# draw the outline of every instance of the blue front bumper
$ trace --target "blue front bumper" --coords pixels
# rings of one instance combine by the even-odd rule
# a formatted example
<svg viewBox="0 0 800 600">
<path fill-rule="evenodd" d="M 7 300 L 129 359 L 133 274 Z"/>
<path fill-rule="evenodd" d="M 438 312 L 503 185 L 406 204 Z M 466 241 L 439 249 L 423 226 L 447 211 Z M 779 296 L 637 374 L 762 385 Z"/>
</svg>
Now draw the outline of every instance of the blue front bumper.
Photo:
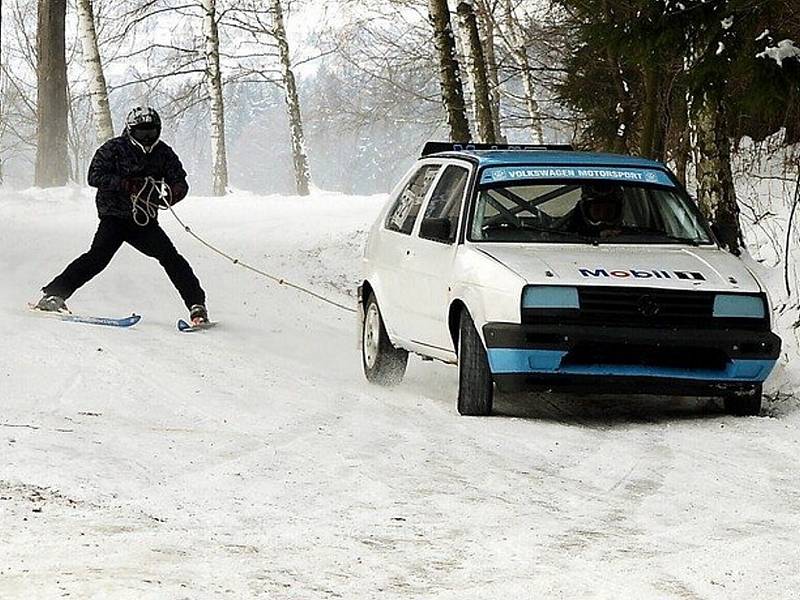
<svg viewBox="0 0 800 600">
<path fill-rule="evenodd" d="M 700 394 L 708 390 L 717 391 L 744 386 L 756 386 L 765 381 L 775 366 L 781 347 L 780 338 L 771 332 L 746 330 L 663 329 L 636 327 L 610 327 L 550 324 L 489 323 L 484 328 L 489 364 L 496 382 L 501 385 L 514 383 L 516 387 L 539 383 L 554 387 L 561 384 L 579 384 L 590 391 L 602 391 L 603 386 L 614 384 L 614 392 L 623 385 L 635 391 L 649 387 L 654 392 L 677 391 Z"/>
<path fill-rule="evenodd" d="M 622 377 L 646 377 L 751 383 L 764 382 L 775 365 L 776 360 L 764 359 L 732 359 L 720 369 L 629 364 L 562 364 L 568 352 L 561 350 L 546 350 L 511 348 L 488 348 L 488 355 L 490 367 L 493 374 L 530 374 L 603 376 Z"/>
</svg>

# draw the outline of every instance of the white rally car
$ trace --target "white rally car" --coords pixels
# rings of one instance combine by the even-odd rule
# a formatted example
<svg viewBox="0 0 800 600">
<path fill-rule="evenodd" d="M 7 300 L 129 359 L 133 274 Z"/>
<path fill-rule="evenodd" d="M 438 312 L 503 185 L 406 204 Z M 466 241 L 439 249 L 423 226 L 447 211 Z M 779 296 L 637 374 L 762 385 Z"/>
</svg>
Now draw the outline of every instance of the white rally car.
<svg viewBox="0 0 800 600">
<path fill-rule="evenodd" d="M 634 157 L 576 152 L 563 147 L 466 147 L 429 142 L 421 158 L 399 184 L 370 232 L 364 255 L 364 279 L 359 291 L 363 369 L 369 381 L 386 385 L 399 382 L 405 371 L 409 352 L 459 365 L 458 411 L 465 415 L 486 415 L 491 413 L 494 389 L 566 389 L 723 397 L 727 410 L 735 414 L 758 414 L 763 384 L 779 355 L 781 341 L 770 329 L 770 308 L 764 287 L 742 261 L 719 247 L 711 230 L 681 185 L 662 163 Z"/>
</svg>

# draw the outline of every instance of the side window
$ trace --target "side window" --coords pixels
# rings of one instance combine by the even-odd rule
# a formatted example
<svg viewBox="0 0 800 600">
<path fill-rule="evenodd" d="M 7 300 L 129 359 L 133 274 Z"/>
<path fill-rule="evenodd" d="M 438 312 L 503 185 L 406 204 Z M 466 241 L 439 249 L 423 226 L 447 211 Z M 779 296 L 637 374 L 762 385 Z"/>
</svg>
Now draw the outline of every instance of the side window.
<svg viewBox="0 0 800 600">
<path fill-rule="evenodd" d="M 465 168 L 454 166 L 448 166 L 444 172 L 433 192 L 424 215 L 420 230 L 420 237 L 431 240 L 452 244 L 456 239 L 458 228 L 458 221 L 469 176 L 469 171 Z"/>
<path fill-rule="evenodd" d="M 440 165 L 427 165 L 422 167 L 414 174 L 409 182 L 399 195 L 394 205 L 389 212 L 386 223 L 386 228 L 406 234 L 410 234 L 420 210 L 423 201 L 440 168 Z"/>
</svg>

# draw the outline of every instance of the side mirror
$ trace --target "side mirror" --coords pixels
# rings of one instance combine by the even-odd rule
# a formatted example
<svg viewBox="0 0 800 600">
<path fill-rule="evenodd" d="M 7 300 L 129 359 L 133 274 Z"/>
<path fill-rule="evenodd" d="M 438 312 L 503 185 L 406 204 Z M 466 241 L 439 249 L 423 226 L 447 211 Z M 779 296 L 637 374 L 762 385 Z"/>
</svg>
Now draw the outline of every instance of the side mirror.
<svg viewBox="0 0 800 600">
<path fill-rule="evenodd" d="M 443 242 L 450 242 L 452 230 L 450 219 L 446 218 L 427 218 L 422 221 L 420 228 L 420 237 L 426 239 Z"/>
</svg>

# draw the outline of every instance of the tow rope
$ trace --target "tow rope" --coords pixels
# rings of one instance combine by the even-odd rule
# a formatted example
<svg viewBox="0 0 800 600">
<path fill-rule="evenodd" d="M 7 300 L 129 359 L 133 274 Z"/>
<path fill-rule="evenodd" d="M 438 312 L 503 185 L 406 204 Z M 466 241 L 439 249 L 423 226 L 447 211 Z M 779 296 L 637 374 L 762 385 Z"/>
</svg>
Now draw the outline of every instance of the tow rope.
<svg viewBox="0 0 800 600">
<path fill-rule="evenodd" d="M 165 181 L 147 177 L 145 183 L 139 191 L 131 197 L 134 222 L 140 226 L 145 226 L 157 216 L 158 210 L 168 210 L 183 229 L 187 233 L 210 250 L 228 260 L 234 264 L 268 279 L 278 284 L 308 295 L 318 300 L 350 313 L 357 313 L 356 309 L 326 297 L 317 292 L 287 280 L 282 277 L 271 274 L 242 261 L 210 243 L 192 230 L 178 215 L 172 206 L 172 191 L 170 187 Z"/>
</svg>

